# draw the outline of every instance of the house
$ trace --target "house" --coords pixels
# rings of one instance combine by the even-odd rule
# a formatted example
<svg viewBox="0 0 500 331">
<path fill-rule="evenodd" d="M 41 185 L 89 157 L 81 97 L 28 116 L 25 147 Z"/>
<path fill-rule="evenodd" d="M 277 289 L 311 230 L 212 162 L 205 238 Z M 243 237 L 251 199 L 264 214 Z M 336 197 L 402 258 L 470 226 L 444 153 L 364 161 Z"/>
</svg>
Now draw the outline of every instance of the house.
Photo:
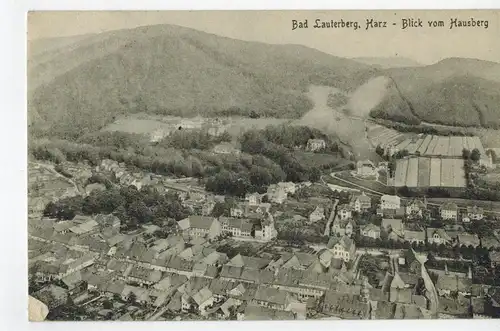
<svg viewBox="0 0 500 331">
<path fill-rule="evenodd" d="M 130 297 L 134 297 L 136 302 L 143 303 L 148 303 L 150 300 L 149 292 L 147 289 L 139 287 L 127 285 L 125 285 L 123 292 L 122 291 L 121 296 L 123 300 L 128 300 L 132 298 Z"/>
<path fill-rule="evenodd" d="M 367 196 L 363 191 L 360 195 L 352 195 L 350 203 L 350 205 L 354 210 L 358 212 L 358 213 L 368 209 L 371 208 L 371 198 Z"/>
<path fill-rule="evenodd" d="M 372 161 L 368 160 L 361 160 L 356 163 L 356 174 L 359 176 L 363 177 L 367 177 L 376 176 L 378 172 L 377 168 L 375 166 Z"/>
<path fill-rule="evenodd" d="M 346 236 L 340 238 L 332 237 L 329 241 L 327 246 L 329 250 L 333 253 L 334 258 L 341 259 L 348 262 L 355 257 L 356 246 L 354 240 Z"/>
<path fill-rule="evenodd" d="M 277 186 L 282 188 L 287 194 L 295 194 L 296 192 L 297 186 L 295 183 L 291 182 L 281 182 L 277 183 Z"/>
<path fill-rule="evenodd" d="M 335 234 L 339 236 L 350 236 L 353 234 L 355 227 L 355 221 L 351 219 L 345 220 L 341 220 L 343 219 L 336 218 L 333 223 L 332 226 L 331 230 L 333 234 Z"/>
<path fill-rule="evenodd" d="M 472 207 L 468 206 L 466 212 L 466 217 L 470 220 L 482 220 L 484 217 L 484 212 L 483 208 L 482 208 L 475 206 Z"/>
<path fill-rule="evenodd" d="M 458 233 L 454 239 L 455 239 L 456 246 L 457 245 L 462 246 L 467 246 L 477 247 L 479 246 L 481 242 L 479 237 L 475 234 L 471 234 L 463 232 L 464 233 Z"/>
<path fill-rule="evenodd" d="M 427 205 L 426 201 L 424 201 L 417 199 L 413 199 L 406 207 L 406 213 L 409 215 L 414 215 L 423 216 L 423 214 L 427 209 Z"/>
<path fill-rule="evenodd" d="M 32 297 L 40 301 L 46 305 L 50 311 L 62 305 L 66 304 L 68 298 L 68 294 L 67 290 L 61 287 L 54 285 L 49 285 L 44 287 L 38 291 L 33 294 L 32 293 Z"/>
<path fill-rule="evenodd" d="M 269 241 L 277 237 L 278 233 L 275 227 L 274 219 L 272 215 L 268 214 L 266 218 L 262 220 L 261 221 L 260 225 L 257 225 L 255 229 L 255 238 L 261 240 L 265 241 Z"/>
<path fill-rule="evenodd" d="M 425 232 L 423 231 L 413 231 L 405 230 L 403 236 L 404 241 L 412 243 L 420 244 L 424 244 L 425 242 Z"/>
<path fill-rule="evenodd" d="M 382 218 L 381 228 L 383 228 L 387 233 L 392 232 L 393 232 L 398 236 L 403 237 L 404 235 L 404 227 L 403 223 L 401 219 L 390 219 L 384 218 L 383 220 Z"/>
<path fill-rule="evenodd" d="M 447 266 L 445 264 L 446 270 L 446 274 L 442 275 L 439 275 L 436 284 L 436 290 L 440 296 L 448 296 L 452 293 L 457 293 L 463 296 L 470 295 L 472 287 L 472 278 L 466 278 L 456 275 L 452 275 L 448 274 L 447 270 Z"/>
<path fill-rule="evenodd" d="M 256 304 L 263 307 L 284 311 L 288 305 L 290 301 L 290 296 L 288 292 L 271 287 L 263 286 L 259 286 L 256 291 L 254 299 L 252 301 Z"/>
<path fill-rule="evenodd" d="M 451 202 L 446 202 L 440 206 L 440 215 L 443 220 L 457 220 L 458 216 L 458 207 L 455 203 Z"/>
<path fill-rule="evenodd" d="M 268 266 L 271 261 L 267 259 L 254 257 L 245 256 L 240 254 L 239 254 L 235 256 L 225 265 L 229 266 L 238 267 L 244 267 L 250 269 L 260 270 L 263 269 Z"/>
<path fill-rule="evenodd" d="M 248 203 L 250 205 L 258 205 L 262 203 L 262 195 L 258 193 L 252 193 L 248 194 L 248 192 L 245 197 L 245 199 Z"/>
<path fill-rule="evenodd" d="M 368 224 L 361 229 L 361 235 L 367 237 L 369 237 L 373 239 L 377 239 L 380 238 L 380 234 L 381 232 L 379 227 L 375 225 L 370 223 L 371 224 Z"/>
<path fill-rule="evenodd" d="M 444 229 L 436 228 L 427 228 L 427 239 L 429 243 L 435 243 L 439 245 L 441 244 L 445 244 L 445 245 L 451 242 L 453 240 L 452 239 L 447 233 Z"/>
<path fill-rule="evenodd" d="M 352 218 L 352 216 L 353 208 L 349 205 L 345 204 L 340 206 L 339 205 L 337 212 L 341 220 L 346 220 Z"/>
<path fill-rule="evenodd" d="M 384 209 L 378 208 L 377 211 L 377 215 L 380 216 L 388 218 L 395 218 L 402 219 L 405 215 L 406 210 L 405 209 L 404 207 L 401 207 L 397 209 Z"/>
<path fill-rule="evenodd" d="M 216 218 L 212 217 L 195 215 L 192 215 L 178 222 L 179 228 L 185 233 L 192 237 L 207 237 L 212 239 L 220 235 L 222 231 L 220 223 Z"/>
<path fill-rule="evenodd" d="M 325 218 L 325 212 L 323 207 L 319 206 L 317 206 L 314 210 L 309 216 L 309 221 L 310 223 L 314 223 Z"/>
<path fill-rule="evenodd" d="M 322 139 L 309 139 L 307 143 L 307 145 L 306 150 L 311 151 L 318 151 L 326 148 L 326 144 L 324 140 Z"/>
<path fill-rule="evenodd" d="M 495 267 L 500 266 L 500 252 L 496 251 L 491 251 L 489 252 L 489 256 L 491 263 L 491 267 L 493 268 L 497 268 Z"/>
<path fill-rule="evenodd" d="M 273 203 L 280 204 L 286 201 L 288 195 L 284 188 L 279 186 L 275 184 L 273 184 L 268 187 L 267 194 L 268 200 Z"/>
<path fill-rule="evenodd" d="M 401 200 L 398 196 L 390 195 L 383 195 L 381 198 L 381 209 L 383 210 L 390 209 L 395 210 L 400 208 L 401 206 Z"/>
<path fill-rule="evenodd" d="M 219 220 L 221 227 L 223 233 L 230 233 L 233 237 L 252 238 L 251 234 L 253 229 L 253 224 L 250 220 L 241 218 L 225 217 L 220 217 Z"/>
<path fill-rule="evenodd" d="M 321 312 L 324 314 L 337 317 L 341 319 L 369 319 L 369 304 L 364 302 L 360 295 L 354 295 L 336 292 L 336 291 L 331 290 L 326 291 L 324 299 L 321 305 Z"/>
<path fill-rule="evenodd" d="M 196 305 L 199 312 L 203 317 L 204 315 L 205 317 L 207 308 L 213 305 L 215 300 L 215 299 L 211 291 L 206 287 L 204 287 L 194 295 L 193 294 L 192 298 Z"/>
<path fill-rule="evenodd" d="M 238 155 L 240 154 L 240 150 L 236 149 L 232 144 L 227 142 L 223 142 L 215 146 L 212 150 L 214 153 L 219 154 L 231 154 Z"/>
</svg>

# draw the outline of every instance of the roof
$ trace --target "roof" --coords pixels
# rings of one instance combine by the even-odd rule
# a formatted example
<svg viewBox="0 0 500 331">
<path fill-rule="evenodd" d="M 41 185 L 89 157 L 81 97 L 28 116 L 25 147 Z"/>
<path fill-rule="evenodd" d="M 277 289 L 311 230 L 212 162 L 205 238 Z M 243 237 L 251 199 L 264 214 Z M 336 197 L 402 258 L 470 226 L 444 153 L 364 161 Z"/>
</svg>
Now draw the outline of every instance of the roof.
<svg viewBox="0 0 500 331">
<path fill-rule="evenodd" d="M 357 295 L 344 294 L 328 290 L 330 291 L 326 291 L 324 300 L 323 309 L 323 313 L 332 313 L 337 316 L 344 318 L 351 319 L 353 318 L 362 319 L 367 317 L 368 310 L 368 306 L 362 302 L 361 297 Z"/>
<path fill-rule="evenodd" d="M 336 237 L 331 237 L 327 245 L 327 247 L 331 249 L 332 248 L 339 243 L 345 250 L 350 251 L 354 244 L 355 246 L 354 240 L 348 237 L 348 236 L 344 236 L 340 238 Z"/>
<path fill-rule="evenodd" d="M 490 251 L 489 253 L 490 261 L 493 262 L 497 263 L 500 262 L 500 252 L 498 251 Z"/>
<path fill-rule="evenodd" d="M 467 213 L 481 214 L 485 213 L 484 212 L 483 208 L 479 207 L 474 205 L 475 206 L 468 206 L 467 209 Z"/>
<path fill-rule="evenodd" d="M 363 231 L 367 231 L 365 232 L 371 231 L 375 231 L 380 232 L 380 228 L 377 226 L 371 223 L 367 224 L 367 225 L 363 227 Z"/>
<path fill-rule="evenodd" d="M 220 217 L 219 220 L 222 224 L 226 224 L 230 228 L 235 228 L 239 229 L 244 232 L 251 232 L 253 225 L 253 224 L 250 220 L 246 219 L 229 217 Z"/>
<path fill-rule="evenodd" d="M 427 228 L 427 234 L 428 238 L 430 238 L 436 233 L 443 239 L 449 241 L 453 240 L 452 239 L 447 233 L 444 229 L 436 228 Z"/>
<path fill-rule="evenodd" d="M 267 259 L 255 257 L 244 256 L 240 254 L 239 254 L 234 257 L 228 262 L 228 265 L 240 267 L 243 267 L 253 269 L 261 269 L 267 266 L 272 261 Z"/>
<path fill-rule="evenodd" d="M 440 206 L 440 210 L 454 211 L 458 211 L 458 207 L 455 203 L 451 202 L 445 202 Z"/>
<path fill-rule="evenodd" d="M 203 304 L 205 302 L 210 299 L 213 295 L 211 291 L 206 287 L 204 287 L 197 293 L 193 296 L 193 300 L 199 305 Z"/>
<path fill-rule="evenodd" d="M 209 230 L 211 227 L 214 221 L 216 221 L 216 218 L 212 217 L 195 215 L 191 215 L 190 217 L 189 215 L 189 226 L 190 228 L 201 229 Z"/>
<path fill-rule="evenodd" d="M 409 241 L 414 240 L 425 241 L 425 232 L 423 231 L 410 231 L 406 230 L 404 233 L 404 239 Z"/>
<path fill-rule="evenodd" d="M 464 278 L 459 277 L 455 275 L 440 275 L 436 283 L 436 288 L 439 290 L 460 291 L 461 292 L 469 292 L 472 284 L 471 280 Z"/>
<path fill-rule="evenodd" d="M 64 288 L 54 285 L 49 285 L 34 293 L 32 296 L 48 306 L 49 310 L 57 307 L 61 305 L 66 303 L 68 297 L 68 293 Z"/>
<path fill-rule="evenodd" d="M 384 201 L 389 203 L 400 204 L 401 200 L 398 196 L 392 195 L 382 195 L 381 197 L 381 201 Z"/>
<path fill-rule="evenodd" d="M 288 302 L 287 303 L 288 298 L 288 294 L 286 291 L 277 289 L 275 288 L 264 286 L 259 286 L 255 294 L 255 300 L 268 302 L 270 303 L 282 305 L 286 305 Z"/>
<path fill-rule="evenodd" d="M 382 221 L 381 226 L 385 228 L 388 228 L 389 226 L 395 231 L 401 231 L 404 229 L 403 224 L 401 219 L 390 219 L 384 218 Z"/>
</svg>

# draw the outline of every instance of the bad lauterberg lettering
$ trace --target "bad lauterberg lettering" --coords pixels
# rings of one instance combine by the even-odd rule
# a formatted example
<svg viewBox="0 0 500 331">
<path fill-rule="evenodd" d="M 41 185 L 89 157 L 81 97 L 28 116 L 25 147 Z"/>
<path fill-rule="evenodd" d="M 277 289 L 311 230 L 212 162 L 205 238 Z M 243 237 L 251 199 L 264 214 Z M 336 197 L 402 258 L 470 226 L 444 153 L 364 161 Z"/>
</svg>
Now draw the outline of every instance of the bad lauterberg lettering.
<svg viewBox="0 0 500 331">
<path fill-rule="evenodd" d="M 457 18 L 451 18 L 450 21 L 450 29 L 456 28 L 471 27 L 478 27 L 488 29 L 489 24 L 489 20 L 477 20 L 473 18 L 471 18 L 468 20 L 460 20 Z"/>
<path fill-rule="evenodd" d="M 316 19 L 313 28 L 351 28 L 355 30 L 356 30 L 360 27 L 359 26 L 358 22 L 352 21 L 345 21 L 342 19 L 338 21 L 331 20 L 329 21 L 323 21 L 320 19 Z"/>
</svg>

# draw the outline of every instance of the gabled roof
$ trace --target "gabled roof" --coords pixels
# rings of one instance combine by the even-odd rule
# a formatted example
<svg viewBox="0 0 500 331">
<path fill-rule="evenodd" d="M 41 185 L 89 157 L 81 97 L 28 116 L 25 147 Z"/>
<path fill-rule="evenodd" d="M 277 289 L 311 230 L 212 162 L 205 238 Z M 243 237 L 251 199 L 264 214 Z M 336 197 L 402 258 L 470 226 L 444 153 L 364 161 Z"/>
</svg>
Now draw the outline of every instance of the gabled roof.
<svg viewBox="0 0 500 331">
<path fill-rule="evenodd" d="M 364 226 L 362 230 L 367 232 L 369 231 L 373 231 L 380 232 L 380 228 L 377 226 L 371 223 L 370 223 L 365 226 Z"/>
<path fill-rule="evenodd" d="M 199 305 L 203 304 L 205 302 L 210 299 L 213 295 L 211 291 L 206 287 L 204 287 L 197 293 L 193 296 L 193 300 Z"/>
<path fill-rule="evenodd" d="M 261 269 L 267 266 L 272 261 L 267 259 L 254 257 L 244 256 L 240 254 L 239 254 L 234 257 L 228 262 L 228 265 L 240 267 L 243 267 L 253 269 Z"/>
<path fill-rule="evenodd" d="M 327 245 L 327 247 L 331 249 L 332 248 L 338 244 L 342 246 L 344 250 L 349 251 L 354 244 L 354 240 L 352 239 L 347 236 L 344 236 L 340 238 L 336 237 L 331 237 Z"/>
<path fill-rule="evenodd" d="M 458 209 L 458 207 L 455 203 L 451 202 L 445 202 L 440 206 L 440 210 L 455 211 L 459 210 Z"/>
<path fill-rule="evenodd" d="M 443 239 L 449 241 L 453 240 L 452 239 L 447 233 L 444 229 L 436 228 L 427 228 L 427 234 L 428 238 L 430 238 L 436 233 Z"/>
<path fill-rule="evenodd" d="M 390 219 L 384 218 L 382 221 L 381 226 L 385 228 L 387 228 L 390 226 L 393 230 L 398 231 L 404 230 L 403 229 L 403 224 L 401 219 L 394 219 L 388 218 Z"/>
<path fill-rule="evenodd" d="M 261 301 L 263 301 L 275 304 L 286 305 L 288 300 L 288 293 L 285 291 L 265 286 L 259 286 L 255 294 L 255 299 Z"/>
</svg>

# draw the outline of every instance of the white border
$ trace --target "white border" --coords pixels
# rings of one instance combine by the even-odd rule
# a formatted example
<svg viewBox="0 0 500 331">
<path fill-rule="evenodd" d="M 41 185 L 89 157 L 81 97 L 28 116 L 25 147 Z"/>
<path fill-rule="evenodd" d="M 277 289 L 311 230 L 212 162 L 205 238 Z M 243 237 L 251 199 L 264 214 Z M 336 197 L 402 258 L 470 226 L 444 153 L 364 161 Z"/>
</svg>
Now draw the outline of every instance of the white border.
<svg viewBox="0 0 500 331">
<path fill-rule="evenodd" d="M 0 330 L 23 330 L 27 329 L 54 330 L 62 330 L 69 327 L 75 330 L 88 330 L 103 329 L 126 330 L 145 328 L 158 330 L 168 328 L 174 328 L 180 330 L 231 330 L 235 328 L 246 330 L 271 327 L 275 330 L 299 330 L 303 328 L 342 329 L 359 330 L 364 327 L 368 329 L 401 330 L 443 329 L 464 330 L 496 329 L 497 320 L 379 321 L 360 322 L 348 321 L 264 322 L 247 322 L 236 324 L 229 322 L 208 322 L 200 323 L 192 322 L 170 323 L 165 322 L 99 323 L 28 323 L 27 318 L 27 284 L 26 187 L 27 183 L 26 162 L 26 60 L 25 56 L 26 12 L 30 10 L 163 10 L 240 9 L 391 9 L 486 9 L 499 8 L 500 2 L 496 0 L 473 1 L 475 0 L 451 1 L 444 3 L 431 0 L 397 1 L 351 0 L 344 3 L 317 0 L 299 1 L 286 0 L 269 2 L 265 0 L 231 1 L 153 0 L 128 1 L 120 0 L 83 0 L 79 1 L 69 0 L 1 0 L 0 5 L 0 31 L 4 41 L 1 53 L 3 69 L 0 75 L 2 96 L 0 106 L 2 116 L 1 121 L 2 180 L 0 205 L 2 213 L 2 237 L 0 241 L 2 256 L 0 278 Z"/>
</svg>

